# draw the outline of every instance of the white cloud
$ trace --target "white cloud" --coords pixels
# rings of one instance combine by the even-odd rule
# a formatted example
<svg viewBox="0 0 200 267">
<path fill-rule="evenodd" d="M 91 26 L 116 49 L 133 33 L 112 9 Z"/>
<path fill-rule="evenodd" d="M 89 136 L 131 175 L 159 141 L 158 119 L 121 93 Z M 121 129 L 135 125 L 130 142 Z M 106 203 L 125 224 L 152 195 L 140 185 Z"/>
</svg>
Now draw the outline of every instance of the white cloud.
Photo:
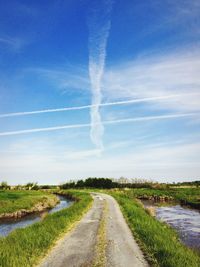
<svg viewBox="0 0 200 267">
<path fill-rule="evenodd" d="M 92 149 L 90 150 L 76 151 L 72 151 L 66 152 L 64 158 L 65 156 L 66 161 L 69 160 L 77 160 L 89 158 L 93 157 L 97 157 L 101 155 L 102 150 L 100 149 Z"/>
<path fill-rule="evenodd" d="M 102 91 L 104 102 L 114 102 L 119 100 L 124 100 L 148 98 L 155 98 L 155 100 L 145 106 L 149 108 L 176 110 L 184 112 L 193 111 L 198 111 L 200 108 L 200 98 L 194 94 L 200 94 L 200 56 L 199 47 L 196 45 L 180 50 L 181 51 L 167 52 L 162 54 L 154 52 L 153 54 L 145 54 L 132 61 L 118 64 L 116 63 L 105 70 L 104 77 L 102 84 Z M 29 70 L 33 71 L 44 77 L 49 81 L 53 81 L 57 87 L 63 90 L 78 90 L 81 92 L 89 93 L 89 78 L 85 67 L 76 68 L 68 66 L 64 66 L 63 68 L 57 69 L 34 68 Z M 171 95 L 180 95 L 180 97 L 166 99 L 160 102 L 159 97 L 165 97 Z M 186 94 L 191 94 L 190 96 Z"/>
<path fill-rule="evenodd" d="M 136 149 L 134 148 L 134 152 L 129 152 L 125 154 L 116 154 L 115 152 L 110 156 L 105 150 L 102 157 L 95 156 L 99 154 L 97 150 L 73 151 L 69 149 L 67 153 L 64 156 L 59 153 L 52 150 L 51 152 L 43 150 L 43 153 L 35 153 L 33 150 L 32 154 L 24 154 L 19 152 L 13 153 L 1 153 L 0 172 L 0 176 L 12 183 L 21 183 L 35 179 L 40 183 L 55 183 L 72 178 L 85 178 L 90 176 L 107 177 L 119 177 L 121 176 L 151 178 L 163 182 L 170 181 L 191 180 L 198 179 L 200 169 L 199 160 L 200 142 L 193 143 L 181 144 L 171 142 L 171 144 L 155 144 L 150 147 L 145 145 L 141 146 Z M 134 143 L 131 145 L 134 147 Z"/>
<path fill-rule="evenodd" d="M 159 109 L 167 108 L 171 110 L 186 111 L 196 111 L 200 109 L 200 98 L 194 95 L 188 96 L 184 96 L 185 93 L 200 93 L 200 78 L 199 74 L 200 68 L 200 53 L 196 51 L 189 52 L 184 51 L 178 53 L 140 58 L 131 62 L 111 67 L 105 74 L 104 85 L 104 94 L 105 98 L 112 99 L 130 98 L 157 97 L 174 94 L 184 94 L 177 99 L 166 99 L 162 101 L 156 101 L 151 104 L 154 108 Z"/>
</svg>

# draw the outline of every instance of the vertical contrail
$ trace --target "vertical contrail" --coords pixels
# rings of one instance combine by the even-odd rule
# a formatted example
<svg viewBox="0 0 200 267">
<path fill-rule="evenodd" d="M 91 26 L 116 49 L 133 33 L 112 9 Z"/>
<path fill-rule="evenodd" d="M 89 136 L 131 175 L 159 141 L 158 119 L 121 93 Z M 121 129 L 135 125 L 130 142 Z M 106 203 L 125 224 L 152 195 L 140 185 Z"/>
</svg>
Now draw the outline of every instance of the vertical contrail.
<svg viewBox="0 0 200 267">
<path fill-rule="evenodd" d="M 110 16 L 113 0 L 104 0 L 100 1 L 94 0 L 92 2 L 92 6 L 88 21 L 89 29 L 89 73 L 91 85 L 92 96 L 91 119 L 91 129 L 90 133 L 91 139 L 98 149 L 103 150 L 103 144 L 102 140 L 104 129 L 103 125 L 101 121 L 101 117 L 99 109 L 99 104 L 100 106 L 102 98 L 101 89 L 101 83 L 104 71 L 105 62 L 106 54 L 106 46 L 110 28 Z"/>
</svg>

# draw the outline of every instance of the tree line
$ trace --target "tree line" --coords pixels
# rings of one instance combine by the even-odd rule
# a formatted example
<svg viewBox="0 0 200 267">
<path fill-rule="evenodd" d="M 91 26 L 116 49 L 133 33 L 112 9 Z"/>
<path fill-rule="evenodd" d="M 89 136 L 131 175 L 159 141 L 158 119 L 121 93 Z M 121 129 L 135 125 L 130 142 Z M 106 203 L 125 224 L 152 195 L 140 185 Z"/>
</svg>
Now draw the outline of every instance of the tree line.
<svg viewBox="0 0 200 267">
<path fill-rule="evenodd" d="M 186 186 L 184 185 L 199 187 L 200 185 L 200 181 L 186 182 L 169 184 L 165 183 L 152 182 L 151 180 L 141 179 L 136 178 L 132 179 L 129 179 L 122 177 L 118 179 L 89 177 L 85 180 L 82 179 L 77 181 L 70 181 L 62 184 L 58 186 L 54 185 L 38 185 L 38 183 L 34 182 L 30 182 L 24 185 L 22 185 L 10 186 L 6 181 L 2 181 L 0 184 L 0 190 L 8 190 L 12 189 L 19 190 L 29 190 L 52 189 L 59 189 L 88 188 L 110 189 L 112 188 L 154 188 L 165 189 L 169 187 L 178 186 Z"/>
<path fill-rule="evenodd" d="M 121 188 L 146 188 L 150 188 L 150 182 L 144 181 L 146 180 L 137 181 L 137 183 L 134 183 L 125 178 L 121 178 L 117 180 L 112 179 L 108 178 L 98 178 L 94 177 L 96 178 L 88 178 L 85 180 L 81 180 L 68 182 L 61 185 L 60 187 L 61 189 L 80 188 L 98 188 L 102 189 Z"/>
</svg>

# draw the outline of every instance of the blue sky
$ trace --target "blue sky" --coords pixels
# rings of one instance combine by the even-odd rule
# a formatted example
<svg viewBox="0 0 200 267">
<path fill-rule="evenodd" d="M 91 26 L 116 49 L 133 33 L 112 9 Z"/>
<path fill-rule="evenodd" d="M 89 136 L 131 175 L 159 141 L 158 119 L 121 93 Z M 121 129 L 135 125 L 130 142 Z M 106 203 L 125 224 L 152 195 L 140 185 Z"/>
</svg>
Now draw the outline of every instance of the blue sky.
<svg viewBox="0 0 200 267">
<path fill-rule="evenodd" d="M 59 183 L 72 179 L 86 178 L 90 176 L 101 177 L 112 177 L 145 178 L 163 182 L 194 180 L 199 179 L 200 169 L 200 27 L 200 3 L 196 0 L 133 1 L 111 0 L 44 1 L 0 0 L 0 180 L 6 180 L 12 184 L 34 181 L 41 183 Z M 27 114 L 35 110 L 35 114 Z M 76 109 L 70 107 L 82 107 Z"/>
</svg>

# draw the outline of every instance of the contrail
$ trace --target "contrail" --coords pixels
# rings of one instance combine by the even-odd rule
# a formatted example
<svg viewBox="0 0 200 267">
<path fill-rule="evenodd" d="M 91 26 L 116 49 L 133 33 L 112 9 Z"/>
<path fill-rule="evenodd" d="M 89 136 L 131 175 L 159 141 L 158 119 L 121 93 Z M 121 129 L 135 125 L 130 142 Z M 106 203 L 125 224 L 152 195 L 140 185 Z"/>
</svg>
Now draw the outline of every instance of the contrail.
<svg viewBox="0 0 200 267">
<path fill-rule="evenodd" d="M 173 119 L 187 117 L 199 116 L 200 114 L 199 112 L 195 113 L 190 113 L 174 114 L 166 115 L 154 116 L 150 116 L 131 118 L 115 120 L 111 120 L 105 121 L 100 122 L 100 124 L 108 125 L 113 124 L 123 123 L 134 122 L 149 121 L 154 120 Z M 65 125 L 52 127 L 42 128 L 37 128 L 24 130 L 14 131 L 4 132 L 0 132 L 0 136 L 7 136 L 16 135 L 33 133 L 42 132 L 53 131 L 65 129 L 82 128 L 90 127 L 92 125 L 89 123 L 85 123 L 87 124 L 79 124 Z M 94 126 L 98 126 L 98 122 L 94 124 L 96 125 Z"/>
<path fill-rule="evenodd" d="M 189 93 L 185 94 L 175 94 L 162 96 L 156 97 L 143 98 L 137 99 L 133 99 L 122 101 L 112 102 L 102 103 L 98 104 L 99 107 L 108 106 L 123 105 L 135 103 L 149 102 L 157 100 L 163 100 L 173 98 L 195 95 L 200 95 L 200 93 Z M 92 105 L 88 105 L 72 107 L 68 107 L 52 109 L 48 109 L 32 111 L 22 112 L 8 113 L 4 114 L 0 114 L 0 118 L 11 117 L 18 116 L 22 116 L 38 114 L 47 113 L 59 112 L 68 111 L 79 110 L 92 108 L 98 106 L 94 104 Z"/>
<path fill-rule="evenodd" d="M 112 7 L 112 0 L 104 0 L 100 1 L 94 0 L 92 4 L 93 5 L 90 13 L 88 21 L 89 31 L 89 74 L 91 86 L 92 99 L 91 112 L 90 110 L 91 120 L 91 129 L 90 134 L 92 142 L 96 145 L 97 149 L 103 150 L 103 144 L 102 140 L 104 129 L 103 125 L 101 122 L 101 117 L 99 109 L 101 102 L 102 98 L 101 87 L 102 78 L 104 73 L 105 60 L 106 56 L 106 50 L 107 40 L 109 35 L 110 25 L 110 15 Z"/>
<path fill-rule="evenodd" d="M 91 105 L 85 105 L 85 106 L 69 107 L 60 108 L 52 109 L 48 109 L 32 111 L 22 112 L 9 113 L 5 114 L 0 114 L 0 118 L 11 117 L 18 116 L 22 116 L 38 114 L 47 113 L 59 112 L 66 111 L 76 110 L 87 109 L 91 107 Z"/>
</svg>

